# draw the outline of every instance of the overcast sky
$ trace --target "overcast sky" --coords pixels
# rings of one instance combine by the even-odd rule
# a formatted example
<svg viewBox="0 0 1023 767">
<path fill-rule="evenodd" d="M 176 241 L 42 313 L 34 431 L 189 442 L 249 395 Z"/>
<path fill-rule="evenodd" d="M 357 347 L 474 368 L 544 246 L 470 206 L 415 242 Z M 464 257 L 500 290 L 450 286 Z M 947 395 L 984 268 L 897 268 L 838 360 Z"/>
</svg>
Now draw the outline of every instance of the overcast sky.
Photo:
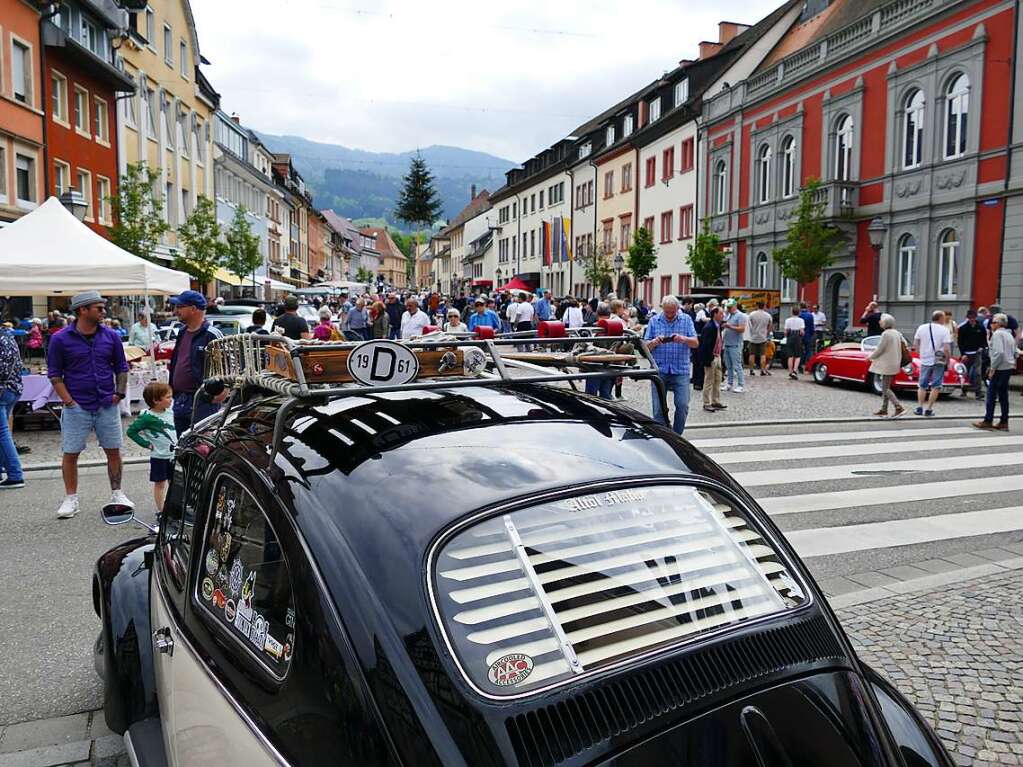
<svg viewBox="0 0 1023 767">
<path fill-rule="evenodd" d="M 717 21 L 755 22 L 780 4 L 781 0 L 572 0 L 510 0 L 504 3 L 458 0 L 191 0 L 202 53 L 213 64 L 204 68 L 228 112 L 237 112 L 249 128 L 375 151 L 403 151 L 440 143 L 484 151 L 518 162 L 551 145 L 581 123 L 696 53 L 699 40 L 717 40 Z"/>
</svg>

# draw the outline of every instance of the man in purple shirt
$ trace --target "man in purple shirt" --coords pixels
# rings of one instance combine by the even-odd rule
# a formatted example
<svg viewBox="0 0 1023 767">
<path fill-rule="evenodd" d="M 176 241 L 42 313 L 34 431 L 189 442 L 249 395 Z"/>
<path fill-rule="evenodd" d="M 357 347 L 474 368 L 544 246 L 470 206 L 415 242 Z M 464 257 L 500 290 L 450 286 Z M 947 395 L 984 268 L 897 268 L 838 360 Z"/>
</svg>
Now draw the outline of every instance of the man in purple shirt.
<svg viewBox="0 0 1023 767">
<path fill-rule="evenodd" d="M 51 338 L 47 357 L 48 375 L 56 393 L 63 402 L 61 421 L 63 458 L 62 471 L 66 495 L 57 512 L 57 517 L 63 519 L 72 517 L 79 512 L 78 487 L 78 459 L 90 434 L 94 431 L 101 448 L 106 452 L 108 476 L 112 493 L 109 503 L 134 508 L 133 504 L 121 490 L 122 472 L 121 454 L 122 432 L 118 405 L 126 396 L 128 367 L 120 334 L 102 324 L 106 308 L 104 299 L 95 291 L 88 291 L 73 296 L 70 310 L 75 316 L 74 322 Z"/>
</svg>

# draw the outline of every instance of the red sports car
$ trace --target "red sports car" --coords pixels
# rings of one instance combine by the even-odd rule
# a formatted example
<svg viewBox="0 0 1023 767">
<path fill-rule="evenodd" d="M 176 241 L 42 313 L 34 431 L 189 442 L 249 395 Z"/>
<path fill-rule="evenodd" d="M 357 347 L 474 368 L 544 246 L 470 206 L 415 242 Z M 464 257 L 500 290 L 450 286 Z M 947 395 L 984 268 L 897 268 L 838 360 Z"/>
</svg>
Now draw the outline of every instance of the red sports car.
<svg viewBox="0 0 1023 767">
<path fill-rule="evenodd" d="M 852 381 L 869 385 L 879 395 L 882 387 L 881 376 L 869 372 L 869 355 L 878 344 L 881 336 L 868 336 L 859 343 L 839 343 L 824 349 L 811 357 L 807 367 L 816 383 L 825 384 L 833 380 Z M 966 367 L 956 359 L 946 368 L 941 393 L 949 393 L 958 388 L 964 391 L 968 384 Z M 917 389 L 920 369 L 919 358 L 917 352 L 911 352 L 912 362 L 900 370 L 893 382 L 893 389 Z"/>
</svg>

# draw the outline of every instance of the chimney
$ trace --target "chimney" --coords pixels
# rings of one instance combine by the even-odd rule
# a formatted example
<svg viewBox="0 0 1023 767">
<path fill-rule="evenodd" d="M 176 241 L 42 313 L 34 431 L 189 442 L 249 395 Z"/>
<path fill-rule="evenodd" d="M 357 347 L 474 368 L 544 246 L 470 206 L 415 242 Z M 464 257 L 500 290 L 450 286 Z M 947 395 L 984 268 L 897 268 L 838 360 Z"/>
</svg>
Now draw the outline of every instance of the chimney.
<svg viewBox="0 0 1023 767">
<path fill-rule="evenodd" d="M 719 23 L 719 41 L 722 45 L 726 44 L 743 32 L 749 29 L 749 25 L 741 24 L 733 22 L 723 21 Z"/>
<path fill-rule="evenodd" d="M 702 60 L 708 59 L 714 55 L 723 47 L 721 43 L 706 41 L 701 41 L 699 44 L 699 59 Z"/>
<path fill-rule="evenodd" d="M 678 63 L 680 67 L 684 67 L 694 63 L 694 60 L 690 59 L 681 59 Z"/>
<path fill-rule="evenodd" d="M 477 195 L 477 189 L 475 184 L 471 184 L 471 194 L 470 201 L 475 200 L 475 199 Z"/>
</svg>

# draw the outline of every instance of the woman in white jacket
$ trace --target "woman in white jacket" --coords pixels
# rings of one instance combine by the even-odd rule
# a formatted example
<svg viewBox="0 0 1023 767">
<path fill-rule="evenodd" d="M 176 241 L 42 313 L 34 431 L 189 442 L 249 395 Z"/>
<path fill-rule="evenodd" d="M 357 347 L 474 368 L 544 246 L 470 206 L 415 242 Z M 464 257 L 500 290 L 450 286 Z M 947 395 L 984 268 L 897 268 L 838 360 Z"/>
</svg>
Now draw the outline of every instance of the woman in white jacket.
<svg viewBox="0 0 1023 767">
<path fill-rule="evenodd" d="M 871 362 L 869 371 L 880 376 L 882 380 L 881 407 L 874 415 L 887 418 L 889 400 L 894 407 L 893 418 L 903 415 L 905 410 L 892 390 L 892 382 L 898 373 L 902 363 L 902 350 L 905 344 L 903 337 L 895 328 L 895 318 L 889 314 L 883 314 L 879 323 L 883 331 L 878 345 L 869 356 Z"/>
</svg>

